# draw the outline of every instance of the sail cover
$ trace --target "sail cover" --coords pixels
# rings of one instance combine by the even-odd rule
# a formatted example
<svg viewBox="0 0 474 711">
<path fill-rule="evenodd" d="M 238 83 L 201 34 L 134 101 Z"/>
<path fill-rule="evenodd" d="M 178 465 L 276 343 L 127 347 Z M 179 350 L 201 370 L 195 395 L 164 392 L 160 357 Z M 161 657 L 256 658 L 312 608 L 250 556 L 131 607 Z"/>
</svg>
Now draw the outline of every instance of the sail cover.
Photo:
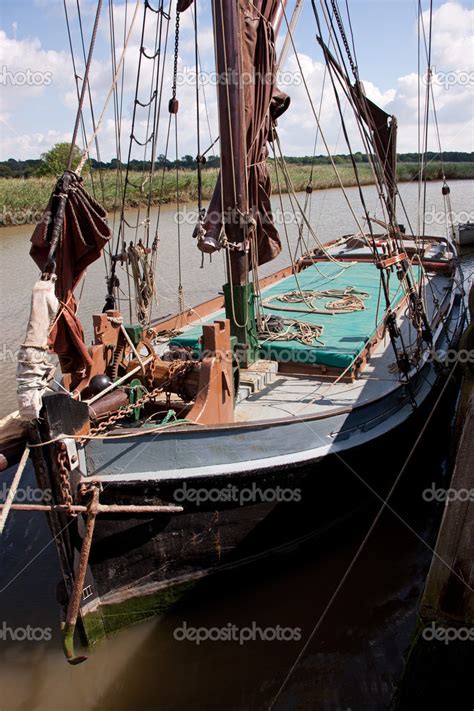
<svg viewBox="0 0 474 711">
<path fill-rule="evenodd" d="M 59 181 L 40 222 L 36 226 L 31 239 L 32 244 L 30 254 L 42 272 L 46 269 L 51 248 L 51 230 L 61 197 L 65 199 L 64 211 L 60 235 L 54 255 L 56 266 L 56 295 L 59 301 L 60 307 L 49 335 L 49 346 L 58 356 L 62 372 L 71 374 L 71 383 L 73 387 L 85 377 L 92 364 L 92 360 L 84 340 L 83 328 L 76 314 L 77 304 L 74 294 L 74 290 L 90 264 L 95 261 L 110 238 L 111 233 L 106 221 L 106 212 L 99 203 L 84 190 L 79 177 L 68 171 Z"/>
<path fill-rule="evenodd" d="M 214 4 L 214 16 L 220 119 L 221 171 L 202 227 L 199 245 L 203 251 L 213 251 L 220 247 L 221 229 L 224 224 L 227 239 L 235 243 L 243 240 L 242 222 L 238 219 L 243 213 L 255 219 L 257 259 L 259 266 L 273 259 L 281 252 L 281 242 L 275 226 L 270 204 L 271 184 L 267 162 L 268 152 L 267 144 L 273 123 L 289 107 L 290 99 L 277 88 L 275 37 L 281 17 L 282 0 L 238 0 L 224 5 L 216 0 Z M 190 0 L 180 0 L 177 10 L 184 10 L 191 4 Z"/>
</svg>

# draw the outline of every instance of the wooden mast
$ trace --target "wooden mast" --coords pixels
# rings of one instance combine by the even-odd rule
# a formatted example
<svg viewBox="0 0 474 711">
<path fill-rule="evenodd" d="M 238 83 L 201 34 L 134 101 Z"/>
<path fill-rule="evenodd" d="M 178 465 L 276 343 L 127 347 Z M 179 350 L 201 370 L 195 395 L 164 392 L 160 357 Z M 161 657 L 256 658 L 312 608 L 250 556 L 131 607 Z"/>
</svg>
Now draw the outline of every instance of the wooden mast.
<svg viewBox="0 0 474 711">
<path fill-rule="evenodd" d="M 258 342 L 256 328 L 253 285 L 249 280 L 249 232 L 252 228 L 249 206 L 246 163 L 247 147 L 245 112 L 252 110 L 253 91 L 244 72 L 245 66 L 243 47 L 245 28 L 245 16 L 240 0 L 213 0 L 213 15 L 216 61 L 219 125 L 221 153 L 221 196 L 222 218 L 227 240 L 232 246 L 228 252 L 227 271 L 228 282 L 224 287 L 226 315 L 231 320 L 231 334 L 237 338 L 237 350 L 240 361 L 245 365 L 258 358 Z M 283 10 L 280 2 L 280 7 L 274 18 L 273 25 L 275 35 L 281 22 Z M 258 67 L 252 67 L 255 71 L 258 78 Z"/>
<path fill-rule="evenodd" d="M 238 0 L 213 0 L 213 14 L 216 55 L 216 69 L 218 80 L 218 107 L 221 153 L 221 184 L 223 215 L 227 239 L 234 244 L 242 244 L 242 249 L 235 249 L 230 252 L 230 269 L 229 280 L 236 285 L 245 285 L 248 281 L 248 261 L 244 245 L 244 232 L 239 215 L 246 215 L 248 208 L 245 164 L 246 146 L 244 124 L 244 89 L 242 79 L 242 53 L 240 9 Z"/>
<path fill-rule="evenodd" d="M 216 60 L 216 69 L 218 80 L 218 108 L 221 152 L 221 165 L 220 170 L 222 219 L 227 241 L 234 246 L 228 251 L 227 270 L 228 283 L 224 285 L 226 315 L 231 323 L 231 334 L 237 339 L 237 353 L 241 364 L 247 365 L 255 360 L 258 354 L 258 343 L 256 330 L 253 287 L 249 280 L 249 246 L 246 236 L 245 217 L 248 213 L 248 200 L 246 166 L 246 143 L 244 114 L 245 100 L 242 72 L 243 61 L 242 44 L 241 8 L 238 0 L 213 0 L 213 14 Z"/>
</svg>

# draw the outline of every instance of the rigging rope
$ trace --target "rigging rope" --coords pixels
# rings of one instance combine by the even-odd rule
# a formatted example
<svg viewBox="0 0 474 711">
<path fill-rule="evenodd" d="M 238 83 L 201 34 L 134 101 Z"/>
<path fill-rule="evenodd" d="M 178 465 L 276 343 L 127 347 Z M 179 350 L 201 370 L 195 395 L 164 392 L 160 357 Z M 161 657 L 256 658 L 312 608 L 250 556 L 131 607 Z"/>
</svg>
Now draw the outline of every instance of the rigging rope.
<svg viewBox="0 0 474 711">
<path fill-rule="evenodd" d="M 127 254 L 130 265 L 135 288 L 136 302 L 136 310 L 138 321 L 142 326 L 146 326 L 149 322 L 149 313 L 155 292 L 154 277 L 152 266 L 148 261 L 146 249 L 140 240 L 137 244 L 130 244 Z"/>
<path fill-rule="evenodd" d="M 80 175 L 89 154 L 91 146 L 97 134 L 99 133 L 107 107 L 118 80 L 118 76 L 123 63 L 137 15 L 140 4 L 140 0 L 136 0 L 135 9 L 120 58 L 117 67 L 111 86 L 105 100 L 103 108 L 96 125 L 96 129 L 92 134 L 89 140 L 84 154 L 75 172 Z"/>
<path fill-rule="evenodd" d="M 66 0 L 63 0 L 63 6 L 65 14 L 66 25 L 67 33 L 72 65 L 76 89 L 77 100 L 79 105 L 80 99 L 79 80 L 80 78 L 77 71 L 74 50 L 72 39 L 70 21 Z M 81 130 L 84 149 L 87 142 L 87 136 L 83 111 L 81 111 Z M 90 157 L 88 161 L 90 171 L 92 194 L 96 198 L 95 184 Z"/>
<path fill-rule="evenodd" d="M 98 139 L 96 135 L 95 140 L 95 145 L 97 157 L 99 164 L 98 170 L 99 172 L 99 180 L 101 188 L 102 197 L 102 201 L 105 202 L 105 191 L 103 171 L 100 165 L 101 161 L 101 157 Z M 79 0 L 76 0 L 77 11 L 80 31 L 82 50 L 84 62 L 86 64 L 86 54 L 83 27 L 82 18 Z M 91 120 L 93 131 L 96 128 L 95 117 L 91 90 L 89 81 L 87 81 L 87 87 L 91 116 Z M 91 173 L 91 180 L 92 178 L 92 165 L 90 161 L 89 162 Z"/>
<path fill-rule="evenodd" d="M 340 104 L 339 96 L 334 79 L 334 67 L 323 46 L 336 101 L 340 116 L 345 139 L 348 146 L 359 189 L 359 196 L 364 210 L 370 233 L 374 258 L 380 267 L 380 277 L 385 299 L 387 313 L 386 322 L 392 346 L 400 372 L 403 374 L 409 386 L 407 374 L 409 366 L 409 359 L 403 336 L 396 323 L 395 314 L 390 311 L 390 299 L 389 284 L 390 272 L 384 268 L 377 246 L 372 227 L 372 222 L 366 206 L 358 175 L 358 171 L 355 162 Z M 424 307 L 417 294 L 411 269 L 411 265 L 406 261 L 396 263 L 397 275 L 404 287 L 409 303 L 411 316 L 421 338 L 430 340 L 430 328 Z M 389 230 L 388 239 L 389 254 L 392 255 L 392 239 L 396 246 L 396 253 L 403 254 L 403 246 L 397 227 L 394 212 L 390 209 L 387 201 L 391 229 Z M 313 10 L 320 37 L 322 35 L 320 22 L 315 0 L 311 0 Z M 356 117 L 360 125 L 360 109 L 352 102 Z M 366 109 L 366 119 L 372 131 L 377 128 L 368 119 L 369 113 Z M 336 74 L 347 96 L 348 89 L 343 84 L 338 70 Z M 326 23 L 331 30 L 332 20 L 325 15 Z M 351 85 L 345 69 L 344 81 Z M 375 148 L 374 138 L 370 138 L 370 144 Z M 387 185 L 387 196 L 391 193 Z M 401 347 L 401 354 L 398 349 L 397 342 Z M 382 181 L 376 180 L 378 184 L 382 185 Z M 320 1 L 324 11 L 323 0 Z M 341 50 L 341 61 L 344 66 Z M 332 8 L 337 12 L 337 6 Z M 339 47 L 337 38 L 334 39 Z M 364 141 L 362 132 L 361 136 Z"/>
<path fill-rule="evenodd" d="M 176 97 L 178 61 L 180 22 L 180 11 L 176 8 L 175 36 L 174 55 L 172 90 L 172 97 L 169 103 L 169 114 L 174 116 L 175 157 L 176 159 L 176 214 L 179 215 L 180 204 L 179 199 L 179 170 L 178 131 L 178 117 L 179 103 Z M 182 315 L 184 311 L 184 295 L 182 281 L 182 266 L 181 243 L 181 220 L 177 220 L 177 239 L 178 261 L 178 304 L 179 314 Z"/>
<path fill-rule="evenodd" d="M 68 160 L 67 169 L 71 171 L 74 154 L 74 149 L 76 145 L 77 135 L 81 119 L 86 90 L 89 85 L 89 76 L 96 39 L 102 5 L 102 0 L 98 0 L 97 8 L 95 17 L 87 60 L 83 80 L 82 88 L 79 100 L 79 104 L 72 136 Z"/>
<path fill-rule="evenodd" d="M 200 133 L 200 108 L 199 104 L 200 100 L 199 60 L 198 41 L 198 15 L 197 8 L 192 13 L 192 17 L 194 25 L 194 40 L 195 62 L 195 73 L 196 77 L 195 86 L 196 112 L 196 126 L 197 148 L 196 160 L 197 176 L 198 204 L 198 219 L 200 223 L 204 216 L 204 212 L 202 202 L 202 169 L 205 159 L 201 154 Z"/>
<path fill-rule="evenodd" d="M 358 227 L 361 234 L 365 233 L 362 226 L 351 204 L 335 162 L 321 126 L 314 105 L 302 68 L 301 62 L 295 44 L 293 34 L 291 31 L 283 2 L 280 0 L 283 14 L 291 42 L 292 48 L 294 52 L 298 67 L 314 118 L 319 129 L 327 154 L 329 158 L 345 200 Z"/>
</svg>

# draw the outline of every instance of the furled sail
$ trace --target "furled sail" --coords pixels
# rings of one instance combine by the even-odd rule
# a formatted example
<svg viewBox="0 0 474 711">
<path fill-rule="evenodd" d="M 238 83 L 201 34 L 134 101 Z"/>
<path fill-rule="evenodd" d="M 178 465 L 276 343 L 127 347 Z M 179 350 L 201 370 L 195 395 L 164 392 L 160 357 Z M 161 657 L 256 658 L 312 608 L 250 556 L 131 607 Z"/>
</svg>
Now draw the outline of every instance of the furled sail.
<svg viewBox="0 0 474 711">
<path fill-rule="evenodd" d="M 98 258 L 112 233 L 106 222 L 106 212 L 99 203 L 84 190 L 81 179 L 72 172 L 67 171 L 59 180 L 40 222 L 36 226 L 31 239 L 32 245 L 30 254 L 46 278 L 53 265 L 56 276 L 56 293 L 60 307 L 49 335 L 49 346 L 58 355 L 62 372 L 71 374 L 71 383 L 73 387 L 85 377 L 93 362 L 84 341 L 83 328 L 76 314 L 77 304 L 74 294 L 74 290 L 88 266 Z M 58 229 L 57 243 L 55 245 L 54 230 L 56 225 Z"/>
<path fill-rule="evenodd" d="M 55 294 L 55 280 L 53 279 L 41 280 L 34 285 L 32 293 L 30 313 L 25 339 L 21 346 L 17 358 L 16 378 L 17 382 L 17 397 L 20 415 L 23 420 L 30 420 L 38 417 L 41 409 L 43 394 L 53 376 L 56 366 L 51 361 L 48 355 L 48 336 L 58 310 L 59 304 Z"/>
<path fill-rule="evenodd" d="M 259 265 L 274 259 L 281 251 L 281 242 L 273 219 L 270 202 L 271 186 L 267 162 L 268 150 L 267 144 L 273 122 L 287 109 L 290 101 L 276 86 L 276 68 L 275 37 L 281 18 L 281 0 L 242 0 L 225 4 L 225 10 L 219 2 L 214 3 L 214 25 L 218 82 L 220 140 L 221 150 L 221 171 L 204 220 L 197 233 L 199 246 L 202 251 L 211 252 L 222 247 L 224 230 L 226 240 L 245 252 L 246 228 L 255 229 L 256 239 L 257 261 Z M 192 3 L 184 0 L 177 9 L 184 9 Z"/>
</svg>

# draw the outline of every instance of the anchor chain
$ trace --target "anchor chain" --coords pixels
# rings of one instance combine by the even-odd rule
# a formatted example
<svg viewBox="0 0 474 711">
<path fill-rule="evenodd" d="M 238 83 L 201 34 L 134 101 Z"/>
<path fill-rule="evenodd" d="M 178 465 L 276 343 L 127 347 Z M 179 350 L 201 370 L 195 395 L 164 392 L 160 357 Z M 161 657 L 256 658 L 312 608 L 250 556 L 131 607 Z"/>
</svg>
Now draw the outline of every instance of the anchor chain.
<svg viewBox="0 0 474 711">
<path fill-rule="evenodd" d="M 119 410 L 120 411 L 110 416 L 96 427 L 90 430 L 88 437 L 103 433 L 107 428 L 131 414 L 137 409 L 143 406 L 147 402 L 157 397 L 163 391 L 165 386 L 160 386 L 145 394 L 135 402 L 128 405 Z M 85 437 L 81 442 L 82 443 L 88 440 Z"/>
<path fill-rule="evenodd" d="M 85 443 L 89 437 L 102 433 L 112 425 L 128 416 L 141 407 L 149 401 L 154 399 L 161 393 L 166 392 L 170 385 L 178 380 L 177 388 L 179 392 L 181 388 L 185 375 L 194 367 L 194 363 L 190 362 L 177 362 L 170 365 L 168 380 L 163 384 L 146 393 L 136 401 L 122 408 L 116 413 L 110 416 L 96 427 L 91 429 L 87 438 L 81 439 L 81 444 Z M 154 373 L 154 367 L 149 370 Z M 150 375 L 148 381 L 150 384 Z"/>
<path fill-rule="evenodd" d="M 72 517 L 78 516 L 76 515 L 73 510 L 74 503 L 69 475 L 69 471 L 66 466 L 67 460 L 67 450 L 64 442 L 59 442 L 57 450 L 57 466 L 59 474 L 59 484 L 62 502 L 68 509 L 67 514 Z"/>
</svg>

